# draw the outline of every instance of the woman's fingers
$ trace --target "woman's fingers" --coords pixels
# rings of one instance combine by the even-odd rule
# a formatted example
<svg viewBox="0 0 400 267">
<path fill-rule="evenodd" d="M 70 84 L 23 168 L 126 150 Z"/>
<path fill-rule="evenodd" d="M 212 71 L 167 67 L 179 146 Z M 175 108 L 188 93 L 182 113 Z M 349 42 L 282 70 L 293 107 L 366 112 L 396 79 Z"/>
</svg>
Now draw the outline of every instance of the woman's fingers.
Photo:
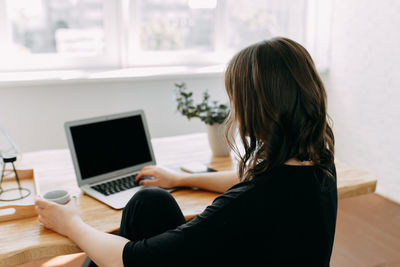
<svg viewBox="0 0 400 267">
<path fill-rule="evenodd" d="M 46 221 L 43 217 L 44 216 L 39 215 L 38 218 L 39 222 L 43 224 L 44 225 L 46 225 L 47 222 Z"/>
<path fill-rule="evenodd" d="M 35 206 L 36 206 L 43 209 L 46 208 L 50 207 L 53 204 L 40 198 L 36 198 L 35 202 Z"/>
<path fill-rule="evenodd" d="M 36 212 L 39 214 L 41 214 L 43 212 L 43 208 L 41 208 L 36 205 L 35 208 Z"/>
<path fill-rule="evenodd" d="M 176 182 L 179 177 L 179 174 L 168 169 L 160 166 L 146 166 L 148 167 L 144 167 L 136 177 L 135 180 L 136 184 L 138 181 L 140 185 L 149 186 L 157 186 L 163 188 L 170 188 L 175 186 Z M 144 176 L 151 176 L 155 178 L 153 179 L 146 179 L 140 180 Z"/>
<path fill-rule="evenodd" d="M 50 229 L 52 230 L 53 228 L 44 217 L 40 216 L 38 218 L 39 221 L 45 228 Z"/>
<path fill-rule="evenodd" d="M 38 197 L 35 201 L 35 209 L 39 216 L 39 218 L 43 218 L 48 216 L 48 213 L 52 211 L 53 210 L 53 206 L 54 204 L 50 202 L 43 200 L 39 198 Z"/>
<path fill-rule="evenodd" d="M 50 228 L 48 224 L 48 221 L 46 219 L 46 210 L 43 208 L 38 207 L 40 206 L 35 206 L 35 209 L 38 214 L 38 219 L 41 224 L 47 228 Z"/>
<path fill-rule="evenodd" d="M 154 166 L 147 166 L 143 168 L 138 174 L 135 178 L 135 182 L 138 182 L 141 177 L 146 176 L 154 176 L 155 171 L 154 170 Z"/>
<path fill-rule="evenodd" d="M 145 179 L 141 181 L 140 184 L 144 186 L 158 186 L 158 181 L 149 179 Z"/>
</svg>

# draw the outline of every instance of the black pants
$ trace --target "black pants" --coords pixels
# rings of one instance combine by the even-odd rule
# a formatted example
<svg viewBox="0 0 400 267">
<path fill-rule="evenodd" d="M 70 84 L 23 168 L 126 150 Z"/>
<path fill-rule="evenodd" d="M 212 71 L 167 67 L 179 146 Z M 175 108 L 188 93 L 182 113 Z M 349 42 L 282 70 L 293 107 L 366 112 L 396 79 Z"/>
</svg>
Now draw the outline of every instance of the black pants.
<svg viewBox="0 0 400 267">
<path fill-rule="evenodd" d="M 136 193 L 127 204 L 123 211 L 119 233 L 117 234 L 132 241 L 135 241 L 151 237 L 164 232 L 169 229 L 173 229 L 186 222 L 181 210 L 175 200 L 170 193 L 163 189 L 156 187 L 149 187 L 141 190 Z M 89 266 L 96 266 L 92 261 Z"/>
</svg>

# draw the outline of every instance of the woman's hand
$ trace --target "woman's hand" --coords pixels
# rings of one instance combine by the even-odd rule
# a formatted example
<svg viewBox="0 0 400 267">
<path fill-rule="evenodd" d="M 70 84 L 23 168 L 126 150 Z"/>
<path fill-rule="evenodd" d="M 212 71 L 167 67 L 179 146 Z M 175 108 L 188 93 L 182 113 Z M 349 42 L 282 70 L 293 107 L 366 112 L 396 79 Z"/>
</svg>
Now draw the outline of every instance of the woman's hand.
<svg viewBox="0 0 400 267">
<path fill-rule="evenodd" d="M 141 177 L 146 176 L 153 176 L 155 180 L 144 179 L 140 181 L 141 185 L 148 186 L 156 186 L 164 188 L 171 188 L 175 187 L 180 186 L 180 181 L 184 176 L 185 174 L 174 171 L 163 167 L 157 166 L 145 166 L 139 173 L 135 178 L 135 182 L 139 181 Z"/>
<path fill-rule="evenodd" d="M 99 266 L 123 266 L 122 256 L 124 247 L 129 240 L 120 236 L 104 233 L 84 223 L 80 217 L 78 208 L 76 204 L 75 198 L 71 199 L 66 205 L 61 205 L 38 198 L 35 202 L 35 207 L 39 216 L 39 221 L 46 227 L 68 237 L 75 243 Z"/>
<path fill-rule="evenodd" d="M 35 202 L 35 208 L 39 216 L 39 221 L 47 228 L 57 232 L 65 236 L 68 236 L 71 229 L 75 225 L 77 221 L 81 220 L 79 213 L 79 210 L 76 204 L 76 198 L 72 198 L 66 205 L 62 205 L 44 200 L 38 197 Z"/>
</svg>

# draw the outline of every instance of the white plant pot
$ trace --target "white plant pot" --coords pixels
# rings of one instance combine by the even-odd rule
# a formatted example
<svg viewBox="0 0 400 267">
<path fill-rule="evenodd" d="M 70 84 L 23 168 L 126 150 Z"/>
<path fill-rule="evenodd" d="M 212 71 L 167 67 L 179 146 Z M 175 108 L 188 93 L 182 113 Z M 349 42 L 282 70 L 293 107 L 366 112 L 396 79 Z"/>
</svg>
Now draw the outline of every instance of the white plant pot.
<svg viewBox="0 0 400 267">
<path fill-rule="evenodd" d="M 212 153 L 214 156 L 225 157 L 230 155 L 230 148 L 225 137 L 225 125 L 223 124 L 219 124 L 215 123 L 212 125 L 206 125 L 207 127 L 208 138 L 210 146 Z"/>
</svg>

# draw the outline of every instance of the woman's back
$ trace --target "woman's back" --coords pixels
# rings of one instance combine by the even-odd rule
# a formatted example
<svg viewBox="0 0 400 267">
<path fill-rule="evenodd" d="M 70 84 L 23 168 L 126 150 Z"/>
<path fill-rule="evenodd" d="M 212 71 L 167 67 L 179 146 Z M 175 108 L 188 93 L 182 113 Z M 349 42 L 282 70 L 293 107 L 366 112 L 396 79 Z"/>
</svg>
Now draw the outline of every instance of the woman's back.
<svg viewBox="0 0 400 267">
<path fill-rule="evenodd" d="M 191 221 L 165 233 L 148 239 L 130 244 L 131 253 L 127 253 L 136 264 L 143 263 L 147 266 L 298 266 L 328 266 L 331 254 L 335 228 L 337 199 L 336 184 L 332 178 L 327 176 L 316 167 L 312 166 L 294 166 L 282 165 L 267 174 L 261 174 L 248 181 L 239 183 L 220 196 L 202 213 Z"/>
</svg>

